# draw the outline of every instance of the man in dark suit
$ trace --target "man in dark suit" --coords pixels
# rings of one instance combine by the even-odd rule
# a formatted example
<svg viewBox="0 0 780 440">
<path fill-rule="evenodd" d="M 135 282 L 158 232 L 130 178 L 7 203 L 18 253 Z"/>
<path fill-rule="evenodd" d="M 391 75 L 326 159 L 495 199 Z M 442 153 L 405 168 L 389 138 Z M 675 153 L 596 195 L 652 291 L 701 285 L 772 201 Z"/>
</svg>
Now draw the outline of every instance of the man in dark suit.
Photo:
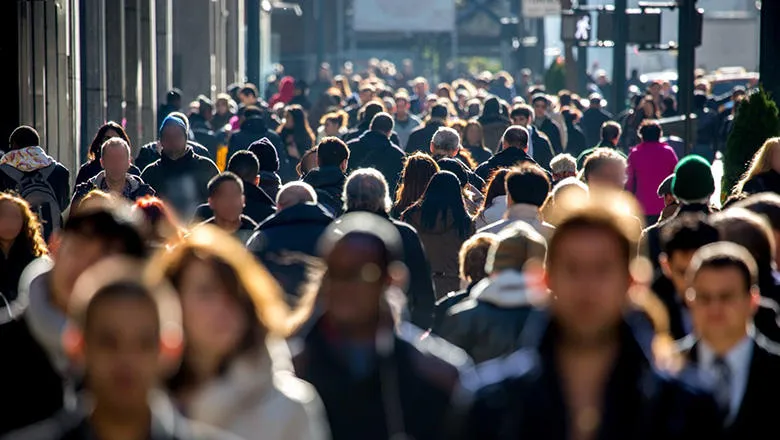
<svg viewBox="0 0 780 440">
<path fill-rule="evenodd" d="M 515 106 L 509 115 L 513 125 L 518 125 L 526 128 L 530 135 L 530 140 L 528 146 L 528 154 L 541 166 L 549 171 L 550 167 L 550 162 L 555 155 L 554 151 L 549 138 L 535 127 L 533 123 L 534 119 L 534 110 L 529 106 L 524 104 Z"/>
<path fill-rule="evenodd" d="M 758 269 L 755 261 L 748 250 L 734 243 L 718 242 L 703 247 L 695 254 L 688 270 L 689 289 L 686 295 L 694 327 L 694 334 L 681 341 L 680 349 L 705 381 L 709 381 L 724 418 L 724 437 L 728 439 L 757 439 L 777 436 L 775 409 L 769 404 L 780 392 L 780 351 L 777 346 L 755 331 L 751 322 L 759 304 L 760 295 L 757 285 Z"/>
</svg>

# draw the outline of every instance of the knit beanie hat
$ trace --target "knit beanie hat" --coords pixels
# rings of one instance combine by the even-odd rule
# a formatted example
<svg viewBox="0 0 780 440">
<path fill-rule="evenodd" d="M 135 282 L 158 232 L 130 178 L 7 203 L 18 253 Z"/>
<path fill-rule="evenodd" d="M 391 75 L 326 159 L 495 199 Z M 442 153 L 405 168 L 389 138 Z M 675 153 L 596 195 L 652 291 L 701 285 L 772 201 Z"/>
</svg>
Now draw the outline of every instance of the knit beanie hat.
<svg viewBox="0 0 780 440">
<path fill-rule="evenodd" d="M 698 155 L 689 155 L 681 160 L 676 166 L 672 183 L 672 194 L 680 201 L 689 203 L 706 201 L 715 192 L 715 185 L 710 164 L 706 159 Z"/>
<path fill-rule="evenodd" d="M 256 156 L 259 163 L 259 171 L 276 172 L 278 171 L 280 166 L 279 159 L 276 149 L 272 142 L 267 138 L 264 137 L 250 144 L 248 150 Z"/>
<path fill-rule="evenodd" d="M 534 228 L 524 221 L 516 221 L 501 231 L 498 235 L 498 241 L 492 245 L 488 253 L 486 264 L 486 271 L 491 274 L 507 270 L 522 271 L 527 263 L 531 260 L 544 261 L 546 252 L 546 241 Z"/>
<path fill-rule="evenodd" d="M 162 133 L 165 127 L 169 125 L 174 125 L 178 127 L 182 130 L 186 138 L 187 134 L 187 127 L 184 121 L 177 117 L 172 115 L 169 115 L 164 118 L 159 128 L 158 138 L 162 138 Z"/>
</svg>

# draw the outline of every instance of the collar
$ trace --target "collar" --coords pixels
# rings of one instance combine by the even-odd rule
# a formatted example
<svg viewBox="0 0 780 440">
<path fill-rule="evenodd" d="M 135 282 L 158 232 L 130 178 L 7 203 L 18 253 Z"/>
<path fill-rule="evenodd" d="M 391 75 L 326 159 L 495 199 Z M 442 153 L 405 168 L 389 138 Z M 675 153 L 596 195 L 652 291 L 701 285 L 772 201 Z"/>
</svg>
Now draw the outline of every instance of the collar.
<svg viewBox="0 0 780 440">
<path fill-rule="evenodd" d="M 509 206 L 505 215 L 505 218 L 512 221 L 521 220 L 528 222 L 529 220 L 537 222 L 541 222 L 541 219 L 538 206 L 520 203 Z"/>
<path fill-rule="evenodd" d="M 747 371 L 751 360 L 753 349 L 753 339 L 747 334 L 740 342 L 729 350 L 724 359 L 732 372 L 741 371 Z M 709 347 L 705 341 L 700 340 L 696 347 L 699 363 L 706 368 L 710 368 L 717 357 L 713 350 Z"/>
</svg>

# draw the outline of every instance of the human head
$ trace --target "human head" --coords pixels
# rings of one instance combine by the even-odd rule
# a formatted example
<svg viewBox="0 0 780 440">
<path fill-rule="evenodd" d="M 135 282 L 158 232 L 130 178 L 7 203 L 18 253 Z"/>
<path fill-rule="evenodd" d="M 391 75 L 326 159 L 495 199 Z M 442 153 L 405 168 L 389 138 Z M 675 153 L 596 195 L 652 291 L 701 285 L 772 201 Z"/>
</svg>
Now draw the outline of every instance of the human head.
<svg viewBox="0 0 780 440">
<path fill-rule="evenodd" d="M 449 113 L 449 112 L 446 106 L 437 102 L 437 103 L 431 106 L 429 115 L 431 120 L 437 120 L 441 121 L 446 119 Z"/>
<path fill-rule="evenodd" d="M 461 182 L 454 173 L 447 171 L 441 171 L 432 177 L 422 197 L 417 203 L 420 209 L 420 228 L 423 232 L 435 230 L 441 227 L 443 222 L 449 227 L 457 232 L 459 236 L 465 239 L 471 234 L 472 221 L 465 208 Z"/>
<path fill-rule="evenodd" d="M 198 114 L 203 117 L 206 121 L 211 121 L 213 115 L 214 109 L 214 105 L 210 98 L 204 95 L 199 95 L 197 99 L 198 103 Z"/>
<path fill-rule="evenodd" d="M 101 165 L 105 171 L 106 178 L 110 181 L 124 180 L 131 164 L 131 153 L 129 144 L 120 137 L 114 137 L 104 142 L 101 148 L 100 159 Z"/>
<path fill-rule="evenodd" d="M 686 299 L 696 335 L 719 355 L 726 355 L 734 345 L 746 337 L 747 330 L 759 305 L 758 271 L 757 264 L 747 249 L 734 243 L 726 242 L 716 242 L 703 247 L 694 255 L 687 273 L 687 279 L 690 287 L 686 294 Z"/>
<path fill-rule="evenodd" d="M 166 97 L 166 103 L 173 108 L 177 109 L 181 108 L 182 96 L 182 91 L 177 88 L 173 88 L 167 92 Z"/>
<path fill-rule="evenodd" d="M 502 140 L 503 149 L 514 148 L 520 149 L 524 151 L 528 149 L 529 134 L 528 130 L 522 126 L 514 125 L 507 128 L 503 133 Z"/>
<path fill-rule="evenodd" d="M 208 380 L 224 374 L 231 361 L 242 354 L 263 352 L 265 336 L 287 337 L 289 312 L 280 287 L 264 267 L 260 265 L 243 244 L 231 238 L 229 234 L 211 225 L 204 225 L 192 231 L 180 244 L 168 251 L 158 253 L 150 263 L 146 278 L 153 282 L 167 281 L 174 287 L 181 302 L 183 325 L 187 351 L 179 371 L 167 384 L 174 393 L 182 389 L 202 385 L 197 381 L 205 379 L 195 374 L 193 363 L 207 360 L 215 364 Z"/>
<path fill-rule="evenodd" d="M 763 287 L 774 286 L 774 258 L 776 245 L 770 224 L 764 217 L 742 208 L 733 208 L 711 215 L 708 220 L 719 230 L 721 241 L 729 241 L 740 245 L 748 249 L 758 265 L 759 277 L 759 284 Z"/>
<path fill-rule="evenodd" d="M 384 112 L 379 112 L 381 113 L 376 114 L 371 121 L 369 129 L 374 132 L 381 133 L 389 138 L 392 133 L 394 126 L 394 120 L 389 114 Z"/>
<path fill-rule="evenodd" d="M 459 259 L 460 277 L 462 282 L 468 284 L 472 285 L 480 281 L 488 276 L 485 268 L 490 248 L 496 243 L 498 238 L 495 234 L 487 233 L 477 233 L 463 243 L 459 252 Z"/>
<path fill-rule="evenodd" d="M 405 90 L 397 92 L 394 97 L 395 101 L 396 116 L 401 118 L 405 118 L 408 114 L 410 109 L 410 98 L 408 94 Z"/>
<path fill-rule="evenodd" d="M 718 230 L 707 222 L 706 216 L 699 214 L 681 214 L 661 226 L 660 230 L 660 237 L 661 253 L 659 259 L 663 273 L 673 284 L 678 295 L 684 295 L 687 289 L 686 273 L 694 254 L 703 246 L 716 242 L 719 238 Z"/>
<path fill-rule="evenodd" d="M 501 196 L 506 196 L 506 185 L 505 180 L 510 170 L 509 168 L 499 168 L 491 173 L 491 174 L 486 181 L 484 188 L 485 188 L 485 196 L 479 212 L 482 213 L 493 204 L 495 198 Z"/>
<path fill-rule="evenodd" d="M 557 155 L 550 161 L 550 165 L 553 176 L 553 181 L 557 182 L 568 177 L 573 177 L 577 175 L 577 167 L 576 158 L 569 154 L 562 154 Z"/>
<path fill-rule="evenodd" d="M 328 113 L 323 116 L 320 121 L 324 131 L 327 136 L 338 136 L 343 128 L 345 128 L 348 121 L 348 115 L 342 110 Z"/>
<path fill-rule="evenodd" d="M 344 172 L 346 171 L 350 154 L 349 148 L 347 146 L 342 140 L 336 137 L 325 137 L 319 144 L 317 148 L 317 155 L 319 167 L 333 166 L 338 167 Z"/>
<path fill-rule="evenodd" d="M 141 218 L 131 211 L 130 206 L 120 202 L 116 202 L 78 210 L 70 215 L 58 235 L 59 245 L 54 249 L 53 256 L 55 263 L 51 273 L 52 298 L 55 305 L 63 309 L 67 307 L 75 282 L 85 270 L 103 258 L 113 255 L 124 255 L 140 258 L 145 257 L 147 249 L 141 234 Z"/>
<path fill-rule="evenodd" d="M 604 187 L 617 190 L 624 188 L 626 181 L 626 170 L 627 166 L 626 159 L 613 149 L 609 148 L 596 148 L 587 158 L 583 166 L 583 176 L 586 183 L 590 186 Z"/>
<path fill-rule="evenodd" d="M 523 272 L 527 269 L 529 264 L 535 264 L 539 267 L 543 267 L 546 251 L 546 240 L 531 225 L 522 221 L 518 221 L 511 224 L 499 233 L 495 243 L 490 248 L 486 262 L 486 270 L 492 277 L 504 271 L 510 271 Z"/>
<path fill-rule="evenodd" d="M 112 121 L 109 121 L 100 127 L 97 132 L 90 145 L 88 152 L 88 160 L 96 160 L 100 159 L 101 149 L 104 143 L 111 138 L 116 137 L 123 139 L 129 146 L 130 144 L 129 139 L 123 127 L 117 123 Z"/>
<path fill-rule="evenodd" d="M 676 205 L 677 201 L 673 194 L 672 187 L 672 182 L 675 174 L 671 174 L 662 181 L 657 190 L 658 197 L 664 199 L 664 206 L 667 207 L 671 205 Z"/>
<path fill-rule="evenodd" d="M 7 256 L 13 258 L 17 255 L 28 257 L 38 257 L 48 253 L 47 247 L 42 234 L 42 228 L 37 216 L 32 211 L 28 202 L 23 198 L 7 192 L 0 192 L 0 244 L 8 244 L 11 248 L 3 250 L 12 252 Z"/>
<path fill-rule="evenodd" d="M 217 114 L 222 115 L 230 112 L 231 101 L 232 99 L 230 95 L 226 93 L 219 93 L 215 102 L 215 109 Z"/>
<path fill-rule="evenodd" d="M 644 120 L 641 124 L 638 130 L 638 134 L 642 141 L 647 142 L 659 142 L 659 141 L 663 134 L 663 131 L 660 124 L 654 120 Z"/>
<path fill-rule="evenodd" d="M 231 156 L 227 166 L 227 171 L 236 174 L 244 183 L 244 185 L 249 184 L 258 185 L 259 162 L 256 156 L 251 151 L 241 150 L 236 152 Z"/>
<path fill-rule="evenodd" d="M 448 157 L 448 158 L 456 156 L 460 148 L 460 137 L 454 129 L 447 127 L 439 127 L 432 137 L 430 148 L 431 153 L 435 157 Z"/>
<path fill-rule="evenodd" d="M 780 146 L 780 137 L 773 137 L 766 140 L 760 149 L 754 155 L 749 168 L 742 177 L 734 189 L 734 193 L 742 192 L 745 183 L 752 178 L 760 174 L 771 170 L 780 173 L 780 154 L 778 150 Z"/>
<path fill-rule="evenodd" d="M 378 170 L 371 168 L 359 169 L 350 174 L 344 186 L 343 198 L 345 205 L 345 210 L 348 212 L 360 211 L 383 215 L 389 212 L 392 205 L 389 195 L 388 185 L 384 177 Z"/>
<path fill-rule="evenodd" d="M 177 244 L 184 236 L 186 231 L 172 210 L 168 208 L 164 202 L 158 198 L 153 196 L 147 196 L 138 199 L 132 209 L 144 218 L 144 237 L 149 247 L 154 249 Z"/>
<path fill-rule="evenodd" d="M 275 147 L 269 139 L 264 137 L 250 144 L 248 150 L 255 155 L 258 161 L 260 171 L 274 172 L 278 172 L 280 167 L 279 158 Z"/>
<path fill-rule="evenodd" d="M 767 192 L 750 196 L 745 199 L 734 204 L 733 207 L 738 208 L 743 208 L 762 216 L 768 221 L 772 229 L 776 244 L 780 242 L 780 196 L 775 193 L 771 193 Z M 776 246 L 775 253 L 775 264 L 780 263 L 780 251 L 776 248 L 780 248 L 780 246 Z"/>
<path fill-rule="evenodd" d="M 484 147 L 483 127 L 476 119 L 468 121 L 464 130 L 464 135 L 462 140 L 464 145 L 470 146 L 480 146 Z"/>
<path fill-rule="evenodd" d="M 319 166 L 318 161 L 318 149 L 315 145 L 315 147 L 305 151 L 296 167 L 296 171 L 299 177 L 302 178 L 308 174 L 311 170 Z"/>
<path fill-rule="evenodd" d="M 279 211 L 300 204 L 316 204 L 318 201 L 317 194 L 311 185 L 301 181 L 294 181 L 286 184 L 281 187 L 277 195 L 276 204 Z"/>
<path fill-rule="evenodd" d="M 568 177 L 554 185 L 547 203 L 543 208 L 544 220 L 552 225 L 556 225 L 563 219 L 569 215 L 569 208 L 564 201 L 569 200 L 576 200 L 580 198 L 587 199 L 589 196 L 589 189 L 581 180 L 575 177 Z"/>
<path fill-rule="evenodd" d="M 403 279 L 403 255 L 401 238 L 397 229 L 387 220 L 376 215 L 365 212 L 357 212 L 347 214 L 330 225 L 323 234 L 319 244 L 320 253 L 324 258 L 327 270 L 323 278 L 320 292 L 325 312 L 335 326 L 347 334 L 366 329 L 375 331 L 390 314 L 383 310 L 386 303 L 385 295 L 391 287 L 399 287 Z"/>
<path fill-rule="evenodd" d="M 700 156 L 696 155 L 689 155 L 679 161 L 675 168 L 674 176 L 672 182 L 672 193 L 681 203 L 690 204 L 696 203 L 707 204 L 715 189 L 715 185 L 709 161 Z"/>
<path fill-rule="evenodd" d="M 210 180 L 207 187 L 208 191 L 208 204 L 213 211 L 215 218 L 228 221 L 239 221 L 245 205 L 244 186 L 241 178 L 235 174 L 229 171 L 218 174 Z"/>
<path fill-rule="evenodd" d="M 34 146 L 40 146 L 40 138 L 37 131 L 29 126 L 23 125 L 16 128 L 9 137 L 9 150 L 11 151 Z"/>
<path fill-rule="evenodd" d="M 618 144 L 622 131 L 620 124 L 613 121 L 607 121 L 602 124 L 601 129 L 601 142 L 610 144 L 614 146 Z"/>
<path fill-rule="evenodd" d="M 427 154 L 420 152 L 415 152 L 407 157 L 395 197 L 395 205 L 399 212 L 403 212 L 407 208 L 417 201 L 422 195 L 427 187 L 431 177 L 440 170 L 439 165 Z"/>
<path fill-rule="evenodd" d="M 143 282 L 143 261 L 126 257 L 109 257 L 87 270 L 78 280 L 68 308 L 69 323 L 63 339 L 65 350 L 76 364 L 80 364 L 85 374 L 85 383 L 97 405 L 115 413 L 136 412 L 147 409 L 150 394 L 155 388 L 165 368 L 177 362 L 183 348 L 181 333 L 181 309 L 177 299 L 170 289 L 160 285 L 154 286 Z"/>
<path fill-rule="evenodd" d="M 549 179 L 545 171 L 536 165 L 531 165 L 525 164 L 510 170 L 505 179 L 508 206 L 516 204 L 528 204 L 540 208 L 547 199 L 551 188 Z"/>
<path fill-rule="evenodd" d="M 531 106 L 524 104 L 515 105 L 510 114 L 510 119 L 513 125 L 524 127 L 527 127 L 534 122 L 534 110 Z"/>
<path fill-rule="evenodd" d="M 532 97 L 532 102 L 534 113 L 536 118 L 545 118 L 549 105 L 549 101 L 546 95 L 542 94 L 537 94 Z"/>
<path fill-rule="evenodd" d="M 188 130 L 187 124 L 182 119 L 171 114 L 166 117 L 161 124 L 159 131 L 159 140 L 162 146 L 162 152 L 170 157 L 177 157 L 187 148 Z"/>
<path fill-rule="evenodd" d="M 240 89 L 238 97 L 241 103 L 245 105 L 253 105 L 257 103 L 258 95 L 257 88 L 254 84 L 248 83 Z"/>
<path fill-rule="evenodd" d="M 597 93 L 592 93 L 589 97 L 589 102 L 590 108 L 599 109 L 601 108 L 602 96 Z"/>
<path fill-rule="evenodd" d="M 359 90 L 359 96 L 360 102 L 364 104 L 370 102 L 375 97 L 376 93 L 376 89 L 370 82 L 365 82 L 360 85 Z"/>
</svg>

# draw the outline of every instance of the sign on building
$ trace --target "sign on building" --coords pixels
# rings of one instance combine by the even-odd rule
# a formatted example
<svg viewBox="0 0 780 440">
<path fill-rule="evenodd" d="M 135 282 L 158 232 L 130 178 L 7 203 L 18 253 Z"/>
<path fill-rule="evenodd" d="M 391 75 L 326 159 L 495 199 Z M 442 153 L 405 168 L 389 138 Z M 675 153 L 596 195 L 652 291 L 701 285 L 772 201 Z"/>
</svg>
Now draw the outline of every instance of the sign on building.
<svg viewBox="0 0 780 440">
<path fill-rule="evenodd" d="M 456 17 L 455 4 L 454 0 L 354 0 L 354 30 L 360 32 L 400 32 L 404 33 L 423 32 L 452 32 L 455 27 Z"/>
<path fill-rule="evenodd" d="M 547 16 L 561 15 L 561 4 L 560 0 L 522 0 L 522 13 L 524 18 L 541 18 Z"/>
<path fill-rule="evenodd" d="M 561 31 L 561 41 L 585 42 L 589 42 L 595 31 L 595 27 L 590 13 L 586 12 L 576 12 L 574 13 L 562 14 Z"/>
</svg>

